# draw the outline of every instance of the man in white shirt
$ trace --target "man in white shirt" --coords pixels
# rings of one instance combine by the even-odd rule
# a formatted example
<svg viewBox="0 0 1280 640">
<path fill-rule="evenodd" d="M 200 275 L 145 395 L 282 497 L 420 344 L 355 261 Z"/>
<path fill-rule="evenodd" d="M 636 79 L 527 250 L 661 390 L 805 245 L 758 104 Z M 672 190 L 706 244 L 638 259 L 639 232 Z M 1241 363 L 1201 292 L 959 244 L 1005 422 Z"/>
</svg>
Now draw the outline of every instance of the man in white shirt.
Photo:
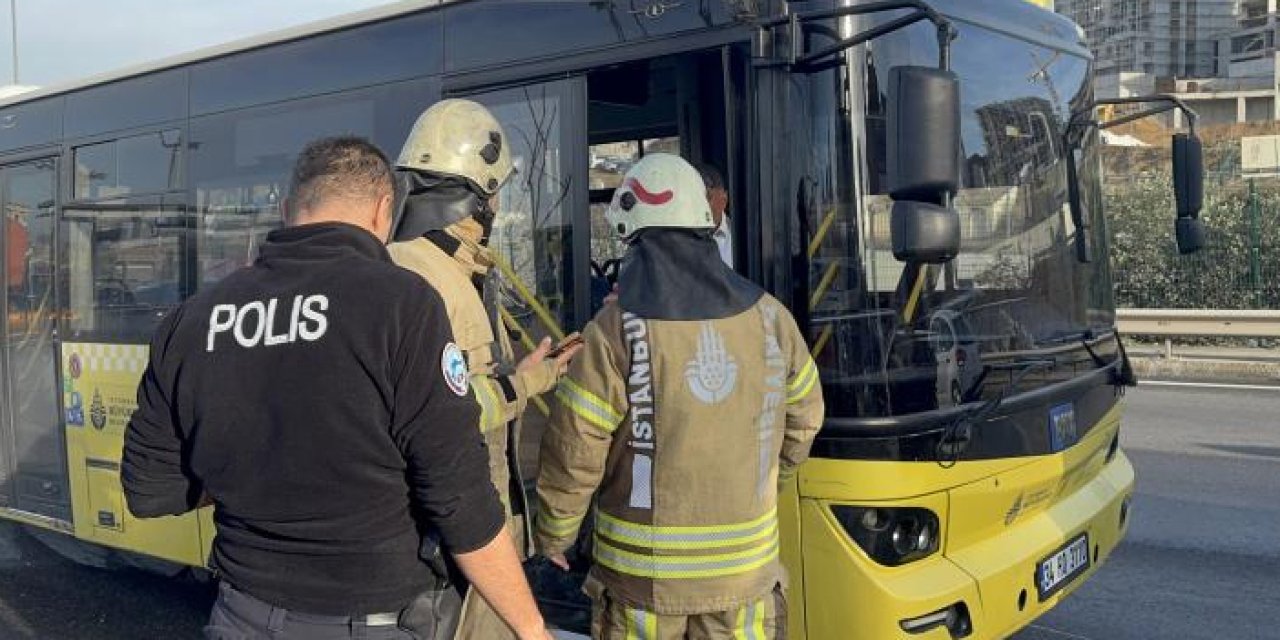
<svg viewBox="0 0 1280 640">
<path fill-rule="evenodd" d="M 733 269 L 734 261 L 732 227 L 727 211 L 729 197 L 723 176 L 717 169 L 707 164 L 698 164 L 697 168 L 702 177 L 707 190 L 707 197 L 716 226 L 713 232 L 713 237 L 718 246 L 720 255 L 724 263 Z"/>
</svg>

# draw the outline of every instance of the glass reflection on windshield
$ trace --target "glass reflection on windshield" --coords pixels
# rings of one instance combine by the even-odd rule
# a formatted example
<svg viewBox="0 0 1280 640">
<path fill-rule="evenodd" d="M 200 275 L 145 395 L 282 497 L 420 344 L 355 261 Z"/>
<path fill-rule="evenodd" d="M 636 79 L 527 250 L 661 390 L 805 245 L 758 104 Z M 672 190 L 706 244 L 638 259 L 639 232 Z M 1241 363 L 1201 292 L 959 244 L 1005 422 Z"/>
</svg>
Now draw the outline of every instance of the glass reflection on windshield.
<svg viewBox="0 0 1280 640">
<path fill-rule="evenodd" d="M 811 319 L 811 339 L 817 343 L 833 417 L 898 415 L 960 405 L 1069 379 L 1098 366 L 1080 342 L 1096 342 L 1110 331 L 1110 275 L 1105 264 L 1078 262 L 1075 247 L 1077 234 L 1087 234 L 1094 246 L 1105 245 L 1105 226 L 1098 203 L 1097 135 L 1067 129 L 1073 107 L 1091 102 L 1087 60 L 964 24 L 954 52 L 954 68 L 962 81 L 962 187 L 954 202 L 962 223 L 962 254 L 949 264 L 914 271 L 892 257 L 890 237 L 890 201 L 886 193 L 886 127 L 888 72 L 894 65 L 934 65 L 937 43 L 928 27 L 911 28 L 876 41 L 865 55 L 865 89 L 866 119 L 851 124 L 865 142 L 866 180 L 859 206 L 845 212 L 861 241 L 851 250 L 826 241 L 810 261 L 810 290 L 820 292 Z M 858 253 L 857 276 L 837 278 L 834 286 L 821 290 L 824 268 L 842 250 Z M 1068 162 L 1079 156 L 1083 217 L 1073 218 L 1068 196 Z M 1108 361 L 1115 350 L 1109 338 L 1089 347 Z M 994 59 L 1013 71 L 991 74 Z M 814 218 L 809 228 L 819 228 L 823 220 Z"/>
</svg>

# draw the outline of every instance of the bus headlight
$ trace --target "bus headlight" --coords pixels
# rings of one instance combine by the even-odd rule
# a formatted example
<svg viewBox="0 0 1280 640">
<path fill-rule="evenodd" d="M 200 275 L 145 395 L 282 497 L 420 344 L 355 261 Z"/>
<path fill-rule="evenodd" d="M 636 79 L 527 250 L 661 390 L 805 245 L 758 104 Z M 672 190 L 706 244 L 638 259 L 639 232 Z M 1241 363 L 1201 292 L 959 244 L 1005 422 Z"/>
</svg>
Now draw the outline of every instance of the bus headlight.
<svg viewBox="0 0 1280 640">
<path fill-rule="evenodd" d="M 920 508 L 871 508 L 832 504 L 831 509 L 838 522 L 860 548 L 878 563 L 887 566 L 898 566 L 919 560 L 935 553 L 939 547 L 940 527 L 938 518 L 932 511 Z"/>
</svg>

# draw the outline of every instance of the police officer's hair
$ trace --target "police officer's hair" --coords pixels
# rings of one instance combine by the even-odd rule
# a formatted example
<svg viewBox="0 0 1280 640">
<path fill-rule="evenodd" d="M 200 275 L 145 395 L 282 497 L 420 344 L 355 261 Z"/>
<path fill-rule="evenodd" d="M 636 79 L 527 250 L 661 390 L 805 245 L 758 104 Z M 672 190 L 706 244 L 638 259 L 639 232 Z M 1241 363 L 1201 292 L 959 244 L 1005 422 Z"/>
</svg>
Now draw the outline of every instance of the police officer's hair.
<svg viewBox="0 0 1280 640">
<path fill-rule="evenodd" d="M 377 147 L 365 139 L 354 136 L 339 136 L 319 139 L 308 144 L 299 155 L 294 167 L 288 191 L 286 218 L 290 221 L 295 221 L 300 212 L 315 208 L 329 198 L 336 197 L 363 199 L 376 199 L 386 195 L 394 195 L 395 186 L 391 167 L 387 156 Z"/>
<path fill-rule="evenodd" d="M 699 172 L 708 191 L 715 189 L 726 190 L 725 181 L 721 173 L 714 167 L 708 164 L 702 163 L 698 163 L 695 167 Z"/>
</svg>

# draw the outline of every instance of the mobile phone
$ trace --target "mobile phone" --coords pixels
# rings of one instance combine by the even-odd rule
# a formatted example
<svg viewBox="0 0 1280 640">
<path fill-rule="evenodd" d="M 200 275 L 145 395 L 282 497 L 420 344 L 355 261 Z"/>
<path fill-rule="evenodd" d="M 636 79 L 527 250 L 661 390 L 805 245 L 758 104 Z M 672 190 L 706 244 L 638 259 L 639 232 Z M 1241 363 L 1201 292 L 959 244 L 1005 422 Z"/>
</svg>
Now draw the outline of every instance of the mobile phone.
<svg viewBox="0 0 1280 640">
<path fill-rule="evenodd" d="M 558 343 L 548 352 L 546 357 L 551 358 L 557 358 L 566 350 L 585 342 L 580 333 L 576 332 L 567 336 Z"/>
</svg>

